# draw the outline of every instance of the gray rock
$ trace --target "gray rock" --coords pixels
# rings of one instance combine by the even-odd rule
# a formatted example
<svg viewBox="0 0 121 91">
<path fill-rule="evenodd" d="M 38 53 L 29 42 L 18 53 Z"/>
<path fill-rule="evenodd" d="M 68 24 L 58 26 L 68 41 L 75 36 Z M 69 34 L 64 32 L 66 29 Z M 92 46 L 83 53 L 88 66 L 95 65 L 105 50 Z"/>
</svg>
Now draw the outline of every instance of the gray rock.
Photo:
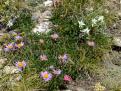
<svg viewBox="0 0 121 91">
<path fill-rule="evenodd" d="M 3 70 L 3 73 L 6 74 L 10 74 L 19 73 L 20 71 L 17 67 L 13 66 L 5 66 Z"/>
<path fill-rule="evenodd" d="M 86 90 L 81 86 L 69 85 L 68 84 L 68 89 L 70 89 L 70 91 L 88 91 Z M 64 91 L 66 91 L 65 89 Z"/>
<path fill-rule="evenodd" d="M 109 62 L 109 61 L 113 63 L 115 65 L 121 66 L 121 53 L 116 51 L 115 51 L 108 53 L 104 54 L 103 59 L 104 60 Z"/>
<path fill-rule="evenodd" d="M 7 61 L 7 58 L 0 58 L 0 69 L 3 68 Z"/>
<path fill-rule="evenodd" d="M 118 12 L 118 16 L 120 16 L 121 18 L 121 12 Z"/>
<path fill-rule="evenodd" d="M 7 60 L 7 58 L 0 58 L 0 64 L 5 64 Z"/>
<path fill-rule="evenodd" d="M 39 18 L 41 13 L 40 11 L 37 11 L 33 13 L 32 16 L 32 20 L 36 20 L 36 22 Z"/>
<path fill-rule="evenodd" d="M 37 27 L 33 29 L 33 32 L 36 33 L 46 33 L 50 31 L 49 25 L 50 27 L 51 23 L 52 22 L 41 22 L 40 24 L 36 26 Z"/>
<path fill-rule="evenodd" d="M 116 46 L 121 47 L 121 37 L 113 37 L 113 44 Z"/>
<path fill-rule="evenodd" d="M 42 13 L 43 19 L 46 20 L 44 19 L 49 19 L 53 16 L 52 15 L 51 11 L 47 10 L 46 11 Z"/>
<path fill-rule="evenodd" d="M 111 53 L 107 53 L 104 57 L 106 57 L 102 60 L 104 60 L 104 65 L 103 63 L 104 67 L 101 69 L 100 74 L 100 78 L 103 85 L 108 88 L 111 89 L 115 88 L 121 85 L 121 80 L 119 80 L 121 77 L 121 58 L 120 60 L 121 54 L 119 52 L 113 51 Z"/>
</svg>

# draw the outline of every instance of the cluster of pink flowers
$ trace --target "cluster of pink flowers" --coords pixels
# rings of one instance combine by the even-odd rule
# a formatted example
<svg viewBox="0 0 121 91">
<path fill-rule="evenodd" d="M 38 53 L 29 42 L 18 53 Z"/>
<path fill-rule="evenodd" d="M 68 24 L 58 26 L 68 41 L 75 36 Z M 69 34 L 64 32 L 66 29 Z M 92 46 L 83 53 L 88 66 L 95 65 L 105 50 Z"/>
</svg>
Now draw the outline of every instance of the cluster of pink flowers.
<svg viewBox="0 0 121 91">
<path fill-rule="evenodd" d="M 51 73 L 48 72 L 48 71 L 45 71 L 40 73 L 40 77 L 42 77 L 45 81 L 48 81 L 52 79 L 52 77 L 54 77 L 54 76 L 59 76 L 62 73 L 62 70 L 61 69 L 57 69 L 52 64 L 49 68 L 50 69 Z M 45 78 L 48 77 L 48 78 Z M 48 76 L 47 75 L 48 75 Z"/>
<path fill-rule="evenodd" d="M 55 76 L 59 76 L 62 72 L 62 70 L 60 69 L 56 69 L 54 66 L 50 66 L 49 69 L 51 69 L 51 72 L 48 71 L 44 71 L 40 72 L 40 76 L 43 80 L 47 82 L 48 81 L 49 81 Z M 60 55 L 58 57 L 59 63 L 62 64 L 63 64 L 67 63 L 68 59 L 68 55 L 65 53 L 66 54 Z M 54 41 L 57 41 L 59 39 L 59 35 L 56 33 L 55 33 L 51 35 L 51 39 Z M 39 56 L 41 57 L 39 57 L 41 61 L 48 61 L 48 59 L 47 55 L 43 54 L 41 55 Z M 72 80 L 71 76 L 67 75 L 64 75 L 63 80 L 68 82 L 72 81 Z M 41 45 L 42 45 L 46 42 L 42 39 L 39 40 L 41 41 L 39 41 Z"/>
<path fill-rule="evenodd" d="M 64 55 L 60 55 L 58 56 L 59 62 L 60 64 L 64 64 L 67 63 L 68 59 L 68 55 L 66 54 L 62 54 Z M 48 59 L 47 55 L 43 54 L 41 55 L 40 56 L 40 60 L 43 61 L 47 61 Z"/>
<path fill-rule="evenodd" d="M 5 44 L 4 45 L 4 51 L 7 52 L 11 50 L 14 50 L 14 43 L 12 42 L 13 43 Z"/>
<path fill-rule="evenodd" d="M 62 70 L 54 67 L 55 66 L 50 66 L 49 69 L 49 71 L 45 70 L 47 71 L 41 71 L 40 74 L 40 78 L 41 78 L 46 82 L 47 82 L 53 79 L 53 77 L 58 76 L 62 74 Z M 24 42 L 22 42 L 23 38 L 22 36 L 16 35 L 15 34 L 14 40 L 18 42 L 17 43 L 15 42 L 10 43 L 6 45 L 5 44 L 4 51 L 8 52 L 6 51 L 15 50 L 17 48 L 18 49 L 23 47 L 24 46 Z M 24 61 L 17 61 L 15 64 L 15 65 L 20 71 L 24 71 L 23 70 L 27 65 L 28 64 Z M 66 53 L 62 55 L 57 56 L 59 57 L 58 58 L 60 64 L 64 64 L 67 63 L 68 59 L 68 55 Z M 39 57 L 42 62 L 47 61 L 48 61 L 48 56 L 44 54 L 41 54 Z M 70 76 L 66 74 L 63 76 L 63 80 L 67 82 L 73 81 L 72 80 L 71 76 Z M 51 37 L 53 41 L 57 41 L 58 37 L 59 38 L 58 34 L 55 33 L 51 35 Z M 39 41 L 42 46 L 44 43 L 45 43 L 43 39 L 39 39 L 41 40 Z M 17 77 L 17 80 L 21 79 L 21 77 Z"/>
<path fill-rule="evenodd" d="M 51 69 L 49 73 L 49 71 L 43 71 L 40 73 L 40 77 L 45 81 L 47 82 L 48 81 L 52 80 L 53 77 L 58 76 L 62 74 L 62 70 L 60 69 L 55 68 L 53 65 L 48 68 Z M 66 74 L 65 74 L 63 78 L 63 80 L 67 82 L 71 82 L 72 80 L 71 76 L 70 76 Z"/>
<path fill-rule="evenodd" d="M 58 76 L 62 73 L 62 70 L 58 69 L 54 70 L 56 69 L 53 69 L 52 73 L 51 73 L 47 71 L 43 71 L 40 73 L 40 77 L 45 81 L 47 82 L 48 81 L 52 80 L 52 79 L 55 75 Z M 67 82 L 71 82 L 72 81 L 72 77 L 66 74 L 65 74 L 63 78 L 63 80 Z"/>
<path fill-rule="evenodd" d="M 56 33 L 54 33 L 50 35 L 50 37 L 53 41 L 57 41 L 59 39 L 59 35 Z M 40 39 L 39 41 L 42 46 L 45 42 L 43 39 Z"/>
<path fill-rule="evenodd" d="M 48 81 L 52 79 L 53 76 L 59 76 L 61 74 L 62 70 L 58 69 L 54 69 L 54 68 L 55 67 L 51 68 L 52 73 L 47 72 L 49 71 L 44 71 L 43 73 L 43 70 L 40 74 L 40 77 L 43 78 L 44 81 Z"/>
<path fill-rule="evenodd" d="M 23 37 L 18 34 L 14 32 L 10 35 L 12 35 L 12 38 L 10 39 L 14 39 L 11 41 L 15 41 L 7 44 L 4 44 L 3 49 L 6 53 L 7 52 L 19 49 L 23 47 L 24 46 Z"/>
<path fill-rule="evenodd" d="M 4 47 L 4 51 L 7 52 L 14 50 L 16 50 L 22 48 L 24 46 L 24 42 L 17 43 L 11 42 L 13 43 L 5 44 Z"/>
</svg>

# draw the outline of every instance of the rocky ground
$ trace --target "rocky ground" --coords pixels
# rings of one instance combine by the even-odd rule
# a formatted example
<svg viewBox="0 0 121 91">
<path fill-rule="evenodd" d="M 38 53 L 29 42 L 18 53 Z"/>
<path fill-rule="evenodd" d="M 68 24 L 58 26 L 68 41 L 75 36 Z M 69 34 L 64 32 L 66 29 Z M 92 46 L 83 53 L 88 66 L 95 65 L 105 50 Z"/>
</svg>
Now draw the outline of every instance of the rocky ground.
<svg viewBox="0 0 121 91">
<path fill-rule="evenodd" d="M 121 25 L 120 27 L 121 23 L 121 0 L 108 0 L 107 5 L 107 6 L 109 9 L 110 11 L 115 13 L 117 18 L 118 18 L 115 23 L 110 27 L 112 28 L 109 28 L 109 33 L 113 38 L 113 42 L 114 44 L 112 48 L 112 51 L 111 51 L 104 56 L 104 66 L 105 68 L 103 69 L 104 73 L 102 77 L 102 81 L 107 87 L 112 88 L 116 88 L 120 86 L 121 86 L 121 80 L 119 80 L 121 77 L 121 49 L 120 51 L 121 43 Z"/>
</svg>

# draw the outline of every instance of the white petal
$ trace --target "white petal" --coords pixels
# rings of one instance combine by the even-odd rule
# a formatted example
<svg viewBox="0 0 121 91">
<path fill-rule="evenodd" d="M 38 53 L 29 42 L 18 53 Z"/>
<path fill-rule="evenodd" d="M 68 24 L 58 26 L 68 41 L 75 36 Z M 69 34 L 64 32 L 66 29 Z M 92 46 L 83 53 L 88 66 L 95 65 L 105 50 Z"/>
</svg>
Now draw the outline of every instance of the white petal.
<svg viewBox="0 0 121 91">
<path fill-rule="evenodd" d="M 98 21 L 104 22 L 104 16 L 99 16 L 98 19 Z"/>
<path fill-rule="evenodd" d="M 97 20 L 95 18 L 93 19 L 92 20 L 92 28 L 95 24 L 96 26 Z"/>
<path fill-rule="evenodd" d="M 10 20 L 7 25 L 8 26 L 10 27 L 13 26 L 13 22 Z"/>
<path fill-rule="evenodd" d="M 52 0 L 48 0 L 44 2 L 44 5 L 47 7 L 49 7 L 53 5 L 53 1 Z"/>
<path fill-rule="evenodd" d="M 91 29 L 87 28 L 85 29 L 84 29 L 80 32 L 83 32 L 89 34 L 90 30 Z"/>
<path fill-rule="evenodd" d="M 84 26 L 85 24 L 82 20 L 77 22 L 80 24 L 79 25 L 80 28 Z"/>
</svg>

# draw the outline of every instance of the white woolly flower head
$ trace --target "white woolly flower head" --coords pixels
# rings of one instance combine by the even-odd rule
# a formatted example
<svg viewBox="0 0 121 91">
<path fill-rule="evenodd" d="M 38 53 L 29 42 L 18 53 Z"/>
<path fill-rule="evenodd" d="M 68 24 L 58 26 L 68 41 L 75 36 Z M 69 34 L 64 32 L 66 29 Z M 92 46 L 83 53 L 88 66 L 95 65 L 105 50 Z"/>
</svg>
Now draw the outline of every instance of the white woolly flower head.
<svg viewBox="0 0 121 91">
<path fill-rule="evenodd" d="M 87 34 L 89 34 L 90 30 L 88 27 L 80 31 Z"/>
<path fill-rule="evenodd" d="M 92 27 L 96 25 L 98 22 L 103 23 L 104 23 L 104 16 L 98 16 L 92 19 Z"/>
<path fill-rule="evenodd" d="M 83 20 L 77 22 L 79 23 L 79 28 L 83 28 L 81 27 L 85 26 L 85 22 L 84 24 Z"/>
</svg>

